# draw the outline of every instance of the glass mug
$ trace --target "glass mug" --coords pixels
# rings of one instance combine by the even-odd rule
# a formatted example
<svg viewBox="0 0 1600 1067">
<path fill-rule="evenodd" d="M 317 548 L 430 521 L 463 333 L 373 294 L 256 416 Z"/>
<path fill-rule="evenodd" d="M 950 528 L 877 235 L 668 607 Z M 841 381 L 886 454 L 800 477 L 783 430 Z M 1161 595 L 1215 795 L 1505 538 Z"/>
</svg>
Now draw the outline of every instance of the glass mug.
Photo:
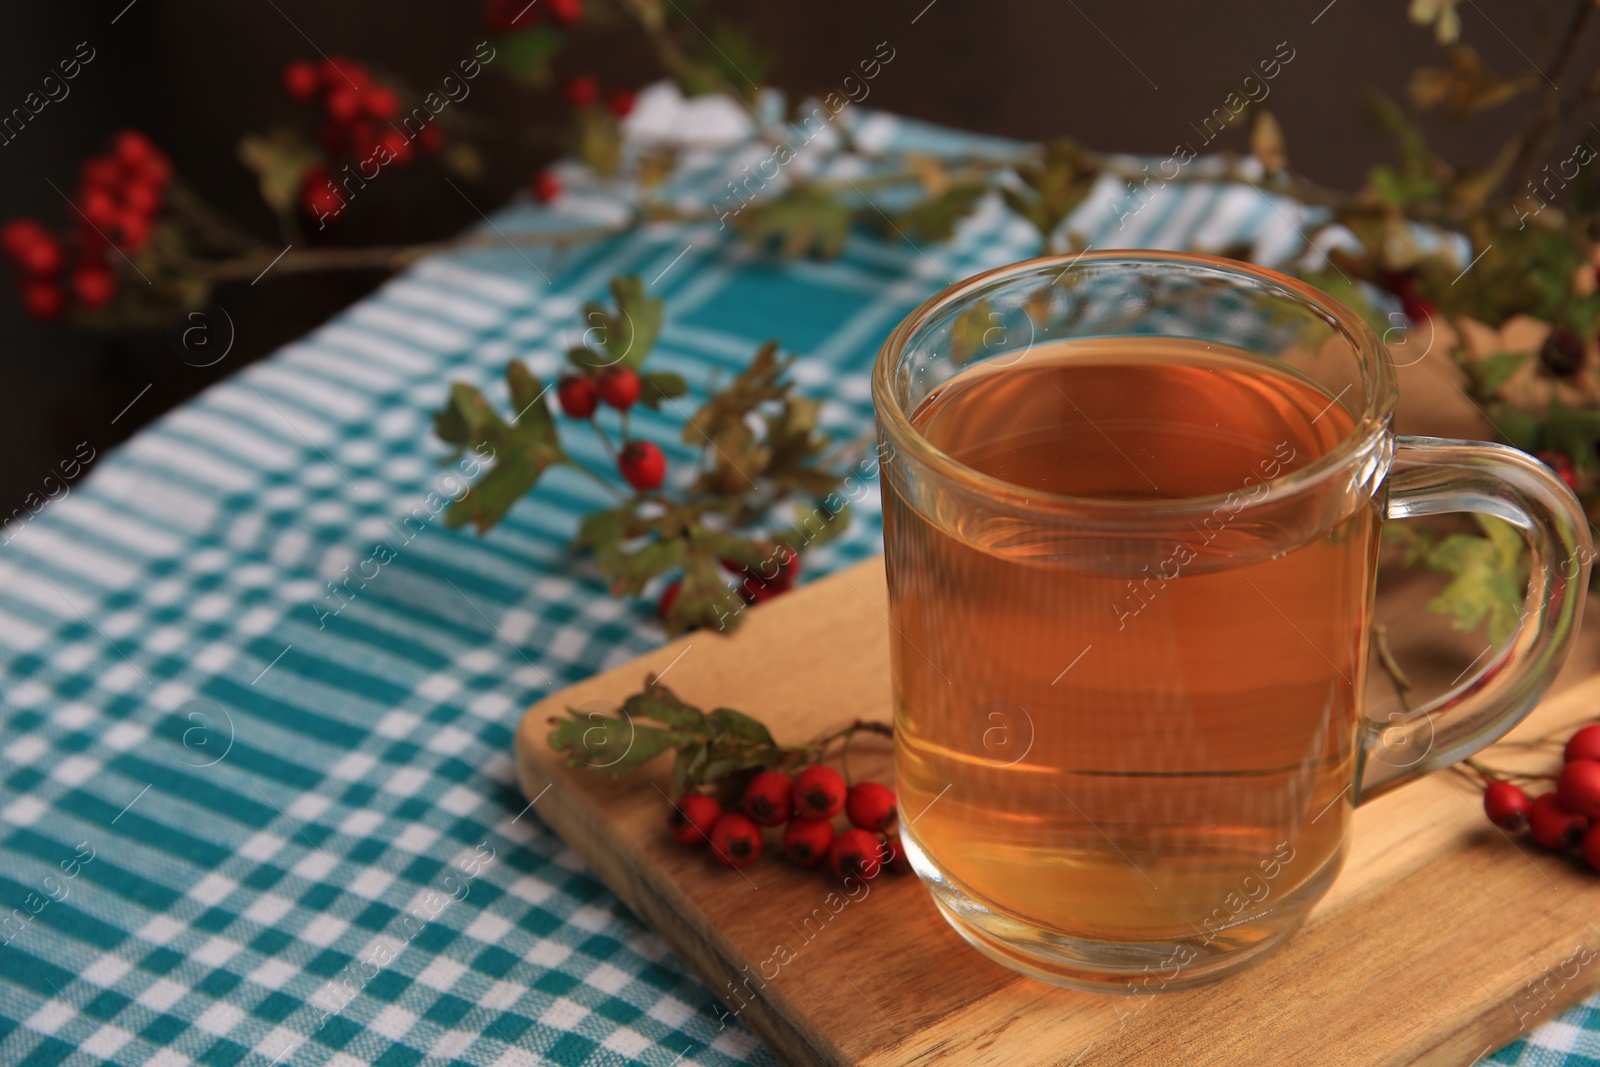
<svg viewBox="0 0 1600 1067">
<path fill-rule="evenodd" d="M 1321 292 L 1271 270 L 1197 254 L 1112 251 L 1024 262 L 981 274 L 932 297 L 895 329 L 878 356 L 871 386 L 879 420 L 899 799 L 905 851 L 942 912 L 964 939 L 1011 969 L 1086 990 L 1179 989 L 1230 973 L 1283 941 L 1327 890 L 1342 864 L 1352 807 L 1480 749 L 1521 721 L 1549 685 L 1576 633 L 1593 550 L 1579 502 L 1549 468 L 1521 452 L 1491 443 L 1396 436 L 1390 426 L 1397 392 L 1391 356 L 1361 317 Z M 1368 721 L 1362 708 L 1379 537 L 1384 519 L 1472 511 L 1507 520 L 1524 535 L 1532 558 L 1525 614 L 1506 648 L 1446 697 L 1395 721 Z"/>
</svg>

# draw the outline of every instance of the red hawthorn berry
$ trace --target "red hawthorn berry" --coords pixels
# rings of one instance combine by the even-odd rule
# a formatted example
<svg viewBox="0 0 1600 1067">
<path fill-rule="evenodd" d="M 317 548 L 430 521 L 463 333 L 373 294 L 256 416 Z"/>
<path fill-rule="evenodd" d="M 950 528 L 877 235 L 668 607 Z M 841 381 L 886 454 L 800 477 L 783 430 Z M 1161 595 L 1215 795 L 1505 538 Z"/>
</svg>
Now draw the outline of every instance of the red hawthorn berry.
<svg viewBox="0 0 1600 1067">
<path fill-rule="evenodd" d="M 149 183 L 162 188 L 171 180 L 173 173 L 171 162 L 165 154 L 153 148 L 151 154 L 137 166 L 128 168 L 128 175 L 133 179 Z"/>
<path fill-rule="evenodd" d="M 367 115 L 380 122 L 388 122 L 397 117 L 400 109 L 398 95 L 388 86 L 374 86 L 365 93 L 362 102 Z"/>
<path fill-rule="evenodd" d="M 1438 309 L 1436 304 L 1422 296 L 1412 296 L 1401 299 L 1402 312 L 1413 325 L 1431 320 L 1437 313 Z"/>
<path fill-rule="evenodd" d="M 592 75 L 582 74 L 573 77 L 566 82 L 563 88 L 564 95 L 570 104 L 577 108 L 586 108 L 596 103 L 599 97 L 600 91 L 598 80 Z"/>
<path fill-rule="evenodd" d="M 883 860 L 883 865 L 894 874 L 902 874 L 911 873 L 912 869 L 910 862 L 900 838 L 895 835 L 890 835 L 882 842 L 881 853 Z"/>
<path fill-rule="evenodd" d="M 831 846 L 829 852 L 830 865 L 836 876 L 842 879 L 853 877 L 867 880 L 876 877 L 882 869 L 881 839 L 865 830 L 850 829 L 837 836 Z"/>
<path fill-rule="evenodd" d="M 549 203 L 561 194 L 562 186 L 559 178 L 552 172 L 548 170 L 542 170 L 535 175 L 531 183 L 531 190 L 536 200 L 541 203 Z"/>
<path fill-rule="evenodd" d="M 674 580 L 663 590 L 657 605 L 657 616 L 663 619 L 667 617 L 681 592 L 682 584 L 681 580 Z"/>
<path fill-rule="evenodd" d="M 680 843 L 694 845 L 704 845 L 710 842 L 712 829 L 723 814 L 720 804 L 712 797 L 697 793 L 687 793 L 673 805 L 668 817 L 669 834 Z"/>
<path fill-rule="evenodd" d="M 1572 463 L 1568 456 L 1563 453 L 1551 451 L 1544 451 L 1536 454 L 1536 458 L 1548 466 L 1576 493 L 1578 489 L 1578 483 L 1576 473 Z"/>
<path fill-rule="evenodd" d="M 488 0 L 484 12 L 484 22 L 491 31 L 499 33 L 511 32 L 531 27 L 536 19 L 536 5 L 528 0 Z"/>
<path fill-rule="evenodd" d="M 792 799 L 793 781 L 789 775 L 781 771 L 769 770 L 755 775 L 747 786 L 742 799 L 742 808 L 747 816 L 760 826 L 777 826 L 789 821 L 792 813 Z"/>
<path fill-rule="evenodd" d="M 664 480 L 666 469 L 666 459 L 660 448 L 651 442 L 635 440 L 624 444 L 618 459 L 619 470 L 625 480 L 636 490 L 646 491 L 658 488 Z"/>
<path fill-rule="evenodd" d="M 1563 754 L 1563 760 L 1569 762 L 1580 759 L 1600 760 L 1600 724 L 1592 724 L 1577 731 L 1567 742 Z"/>
<path fill-rule="evenodd" d="M 425 155 L 434 155 L 443 149 L 446 139 L 443 129 L 436 123 L 429 123 L 419 131 L 417 141 L 420 151 Z"/>
<path fill-rule="evenodd" d="M 285 89 L 289 97 L 294 101 L 300 103 L 308 102 L 315 97 L 322 84 L 321 76 L 316 64 L 306 60 L 297 60 L 289 63 L 284 67 L 282 76 Z"/>
<path fill-rule="evenodd" d="M 1485 789 L 1484 802 L 1485 814 L 1493 824 L 1507 831 L 1520 830 L 1526 823 L 1532 803 L 1524 790 L 1510 782 L 1498 781 L 1489 784 Z"/>
<path fill-rule="evenodd" d="M 1532 835 L 1539 844 L 1552 849 L 1564 849 L 1577 843 L 1588 828 L 1588 822 L 1583 816 L 1569 811 L 1562 806 L 1556 794 L 1543 794 L 1534 799 L 1529 814 L 1529 827 Z"/>
<path fill-rule="evenodd" d="M 82 191 L 79 208 L 83 217 L 94 227 L 105 230 L 115 226 L 119 213 L 117 203 L 110 190 L 101 186 L 89 186 Z"/>
<path fill-rule="evenodd" d="M 562 25 L 571 26 L 582 19 L 584 12 L 584 5 L 583 0 L 547 0 L 547 7 L 553 19 Z"/>
<path fill-rule="evenodd" d="M 14 258 L 17 266 L 25 273 L 35 278 L 45 278 L 56 275 L 60 270 L 63 262 L 63 253 L 59 242 L 49 233 L 42 233 L 23 247 L 20 255 Z"/>
<path fill-rule="evenodd" d="M 113 136 L 111 144 L 111 154 L 120 165 L 127 169 L 138 168 L 158 153 L 152 142 L 141 132 L 134 130 L 122 130 Z"/>
<path fill-rule="evenodd" d="M 84 162 L 80 170 L 80 182 L 83 187 L 97 187 L 112 189 L 119 187 L 124 179 L 123 169 L 115 160 L 108 157 L 92 157 Z"/>
<path fill-rule="evenodd" d="M 711 846 L 719 861 L 730 868 L 739 868 L 747 865 L 759 857 L 762 847 L 762 835 L 758 826 L 745 816 L 734 813 L 726 813 L 716 820 L 710 834 Z"/>
<path fill-rule="evenodd" d="M 127 251 L 139 251 L 147 243 L 151 228 L 149 219 L 140 213 L 132 211 L 125 211 L 119 214 L 116 225 L 117 245 Z"/>
<path fill-rule="evenodd" d="M 412 141 L 402 132 L 396 129 L 391 128 L 383 131 L 378 137 L 377 142 L 379 147 L 386 149 L 392 158 L 392 162 L 404 164 L 410 161 L 413 155 Z"/>
<path fill-rule="evenodd" d="M 162 207 L 163 199 L 161 190 L 155 185 L 143 182 L 136 182 L 128 184 L 123 190 L 123 203 L 127 209 L 148 217 L 157 214 Z M 90 215 L 86 206 L 84 210 L 85 216 Z"/>
<path fill-rule="evenodd" d="M 600 391 L 593 379 L 583 375 L 567 374 L 560 379 L 557 388 L 557 398 L 564 413 L 570 417 L 580 419 L 590 419 L 597 408 L 600 395 Z"/>
<path fill-rule="evenodd" d="M 363 108 L 361 95 L 357 90 L 340 81 L 328 94 L 324 106 L 329 117 L 336 123 L 347 126 L 353 123 L 361 116 Z"/>
<path fill-rule="evenodd" d="M 50 321 L 60 317 L 66 306 L 66 299 L 61 287 L 54 282 L 40 279 L 33 279 L 23 283 L 21 292 L 24 309 L 28 317 L 41 322 Z"/>
<path fill-rule="evenodd" d="M 96 309 L 109 303 L 115 292 L 115 279 L 113 273 L 103 265 L 93 264 L 81 264 L 73 270 L 70 278 L 71 286 L 80 304 L 87 309 Z"/>
<path fill-rule="evenodd" d="M 14 262 L 20 259 L 25 250 L 47 233 L 43 226 L 35 220 L 28 218 L 18 218 L 8 221 L 0 231 L 0 250 L 6 257 Z"/>
<path fill-rule="evenodd" d="M 613 90 L 606 94 L 606 107 L 610 113 L 620 119 L 628 116 L 634 108 L 636 101 L 636 93 L 630 90 Z"/>
<path fill-rule="evenodd" d="M 319 167 L 314 167 L 307 171 L 302 183 L 299 200 L 301 210 L 313 219 L 332 221 L 342 211 L 345 203 L 337 188 L 333 185 L 327 171 Z"/>
<path fill-rule="evenodd" d="M 1561 327 L 1552 331 L 1540 348 L 1539 355 L 1544 367 L 1552 376 L 1565 378 L 1574 374 L 1581 368 L 1584 358 L 1584 346 L 1580 337 L 1569 328 Z"/>
<path fill-rule="evenodd" d="M 637 401 L 641 393 L 642 385 L 640 378 L 636 371 L 629 367 L 621 366 L 609 368 L 602 372 L 598 380 L 598 389 L 600 397 L 610 406 L 620 411 L 625 411 Z"/>
<path fill-rule="evenodd" d="M 1582 852 L 1587 863 L 1595 871 L 1600 872 L 1600 825 L 1588 831 L 1582 842 Z"/>
<path fill-rule="evenodd" d="M 860 782 L 849 788 L 845 807 L 846 815 L 853 826 L 867 831 L 885 832 L 894 824 L 897 814 L 895 793 L 888 787 L 876 782 Z"/>
<path fill-rule="evenodd" d="M 795 863 L 804 867 L 816 867 L 829 858 L 830 848 L 836 835 L 830 821 L 796 818 L 788 822 L 783 835 L 783 846 L 785 854 Z"/>
<path fill-rule="evenodd" d="M 781 589 L 789 589 L 796 583 L 801 569 L 801 561 L 799 553 L 786 545 L 779 545 L 778 550 L 778 573 L 771 581 Z"/>
<path fill-rule="evenodd" d="M 1557 795 L 1562 807 L 1592 822 L 1600 818 L 1600 761 L 1579 759 L 1566 763 L 1559 775 L 1557 785 Z"/>
<path fill-rule="evenodd" d="M 801 771 L 794 780 L 794 804 L 797 814 L 812 819 L 831 819 L 843 809 L 847 791 L 845 781 L 839 772 L 828 766 L 816 765 Z"/>
</svg>

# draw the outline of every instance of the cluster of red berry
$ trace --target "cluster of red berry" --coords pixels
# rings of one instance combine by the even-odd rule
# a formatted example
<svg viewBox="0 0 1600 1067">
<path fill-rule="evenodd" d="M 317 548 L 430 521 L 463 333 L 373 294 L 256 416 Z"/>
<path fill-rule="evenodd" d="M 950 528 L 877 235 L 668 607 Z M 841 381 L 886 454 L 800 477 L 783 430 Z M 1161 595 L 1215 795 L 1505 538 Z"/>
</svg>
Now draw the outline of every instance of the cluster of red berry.
<svg viewBox="0 0 1600 1067">
<path fill-rule="evenodd" d="M 598 79 L 590 74 L 581 74 L 571 78 L 562 86 L 565 97 L 574 108 L 582 110 L 594 107 L 600 102 L 601 89 Z M 618 119 L 625 118 L 632 111 L 636 101 L 636 92 L 624 89 L 613 89 L 605 93 L 605 109 Z"/>
<path fill-rule="evenodd" d="M 1569 739 L 1563 750 L 1564 765 L 1555 778 L 1556 790 L 1531 799 L 1520 786 L 1505 780 L 1487 781 L 1484 798 L 1485 812 L 1492 823 L 1511 832 L 1527 827 L 1535 841 L 1547 848 L 1558 850 L 1580 847 L 1585 860 L 1594 869 L 1600 872 L 1600 723 L 1583 727 Z"/>
<path fill-rule="evenodd" d="M 355 163 L 366 180 L 376 175 L 376 166 L 409 162 L 413 156 L 412 138 L 392 123 L 400 114 L 400 100 L 393 88 L 374 82 L 368 70 L 360 64 L 337 56 L 318 62 L 299 60 L 285 65 L 282 82 L 289 97 L 297 103 L 309 103 L 320 97 L 326 118 L 318 137 L 331 160 Z M 302 211 L 315 219 L 336 217 L 346 203 L 327 165 L 309 167 L 302 179 L 299 200 Z M 443 148 L 445 136 L 438 123 L 429 121 L 415 135 L 417 147 L 425 154 L 433 154 Z"/>
<path fill-rule="evenodd" d="M 557 397 L 563 412 L 572 419 L 591 420 L 602 402 L 625 414 L 640 398 L 643 383 L 637 371 L 628 366 L 613 366 L 563 375 L 557 386 Z M 657 489 L 665 479 L 667 459 L 659 447 L 649 441 L 627 440 L 616 456 L 620 474 L 629 485 L 641 492 Z"/>
<path fill-rule="evenodd" d="M 582 74 L 569 79 L 563 86 L 564 96 L 574 108 L 583 111 L 596 107 L 602 96 L 599 80 L 591 74 Z M 530 181 L 529 189 L 539 203 L 549 203 L 562 193 L 562 183 L 553 171 L 545 169 L 537 172 Z M 611 89 L 604 94 L 605 110 L 619 120 L 632 113 L 637 97 L 635 91 L 624 89 Z"/>
<path fill-rule="evenodd" d="M 485 25 L 493 32 L 506 33 L 526 30 L 536 25 L 540 11 L 548 13 L 553 22 L 564 27 L 571 27 L 582 20 L 584 13 L 584 0 L 541 0 L 537 4 L 531 0 L 487 0 L 484 12 Z"/>
<path fill-rule="evenodd" d="M 154 219 L 163 206 L 165 188 L 174 173 L 167 157 L 143 134 L 129 129 L 113 136 L 107 153 L 85 160 L 73 205 L 77 224 L 69 243 L 76 256 L 66 280 L 79 305 L 90 310 L 104 306 L 115 296 L 116 280 L 108 258 L 113 248 L 135 254 L 148 243 Z M 19 217 L 0 228 L 0 251 L 13 264 L 27 315 L 39 321 L 52 320 L 65 313 L 68 294 L 60 276 L 67 260 L 67 248 L 37 220 Z"/>
<path fill-rule="evenodd" d="M 874 878 L 885 866 L 896 873 L 909 872 L 909 864 L 894 829 L 898 817 L 894 791 L 876 782 L 861 782 L 847 788 L 844 777 L 830 766 L 814 765 L 793 776 L 778 770 L 761 771 L 750 780 L 739 803 L 743 811 L 725 810 L 716 799 L 703 793 L 689 793 L 680 798 L 668 816 L 669 833 L 679 843 L 710 846 L 720 863 L 737 869 L 755 861 L 763 850 L 763 828 L 783 826 L 782 849 L 789 859 L 802 867 L 818 867 L 826 860 L 837 878 Z M 843 811 L 852 827 L 837 833 L 832 821 Z"/>
</svg>

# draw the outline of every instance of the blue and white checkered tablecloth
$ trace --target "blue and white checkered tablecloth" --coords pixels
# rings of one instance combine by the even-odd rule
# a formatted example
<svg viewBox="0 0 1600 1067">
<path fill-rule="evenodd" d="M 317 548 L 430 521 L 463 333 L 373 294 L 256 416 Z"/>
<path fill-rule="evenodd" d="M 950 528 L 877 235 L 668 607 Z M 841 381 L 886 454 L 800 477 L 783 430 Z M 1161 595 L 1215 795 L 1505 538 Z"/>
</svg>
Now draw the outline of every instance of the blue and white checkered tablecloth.
<svg viewBox="0 0 1600 1067">
<path fill-rule="evenodd" d="M 504 404 L 503 365 L 518 356 L 548 378 L 582 329 L 578 310 L 616 274 L 639 273 L 668 303 L 656 364 L 699 385 L 732 371 L 769 337 L 801 355 L 794 375 L 825 403 L 825 428 L 848 440 L 870 427 L 868 369 L 879 342 L 904 314 L 947 282 L 1039 251 L 1032 229 L 991 201 L 947 245 L 920 248 L 856 235 L 836 262 L 773 262 L 738 246 L 714 225 L 660 224 L 562 253 L 501 250 L 425 261 L 306 338 L 214 387 L 106 455 L 36 514 L 0 533 L 0 917 L 0 1065 L 363 1064 L 759 1064 L 776 1062 L 743 1028 L 720 1029 L 713 995 L 525 807 L 514 786 L 510 739 L 522 709 L 540 696 L 640 654 L 663 639 L 648 604 L 620 604 L 564 548 L 579 516 L 602 502 L 595 487 L 558 471 L 485 539 L 430 518 L 451 483 L 428 423 L 451 379 L 473 380 Z M 1248 238 L 1267 251 L 1292 246 L 1297 209 L 1252 190 L 1196 185 L 1158 196 L 1119 230 L 1109 182 L 1075 220 L 1096 245 L 1218 246 Z M 717 101 L 686 103 L 657 88 L 630 121 L 635 136 L 674 131 L 702 138 L 665 195 L 702 208 L 764 150 Z M 1489 1063 L 1600 1064 L 1600 999 L 1551 1021 Z M 573 171 L 555 211 L 513 205 L 494 217 L 502 231 L 614 218 L 622 195 Z M 913 144 L 930 153 L 970 148 L 975 138 L 850 108 L 840 116 L 865 148 Z M 852 534 L 817 554 L 813 575 L 868 556 L 880 544 L 875 501 L 865 502 Z M 361 569 L 380 542 L 395 553 L 335 615 L 328 584 Z M 642 411 L 634 425 L 679 461 L 689 458 L 668 417 Z"/>
</svg>

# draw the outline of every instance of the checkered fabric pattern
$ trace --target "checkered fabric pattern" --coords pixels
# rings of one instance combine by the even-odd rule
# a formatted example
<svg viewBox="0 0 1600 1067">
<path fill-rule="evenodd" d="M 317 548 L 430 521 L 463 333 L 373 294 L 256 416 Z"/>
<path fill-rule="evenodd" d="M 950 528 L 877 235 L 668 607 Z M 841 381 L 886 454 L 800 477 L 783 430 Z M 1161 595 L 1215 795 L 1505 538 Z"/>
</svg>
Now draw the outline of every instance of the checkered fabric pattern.
<svg viewBox="0 0 1600 1067">
<path fill-rule="evenodd" d="M 992 203 L 937 249 L 856 236 L 836 262 L 774 263 L 737 246 L 715 225 L 655 225 L 557 254 L 505 248 L 423 262 L 308 337 L 226 380 L 90 465 L 91 474 L 0 537 L 0 1065 L 19 1067 L 107 1062 L 144 1065 L 759 1064 L 776 1062 L 745 1029 L 719 1029 L 713 996 L 528 809 L 516 789 L 509 745 L 521 710 L 540 696 L 633 657 L 663 640 L 648 606 L 611 600 L 593 571 L 563 550 L 579 516 L 602 501 L 594 486 L 557 472 L 486 538 L 442 527 L 439 501 L 459 488 L 428 423 L 452 378 L 476 382 L 503 404 L 502 367 L 517 356 L 548 378 L 583 328 L 578 309 L 618 273 L 639 273 L 669 303 L 656 364 L 703 384 L 734 369 L 771 336 L 802 356 L 794 371 L 805 390 L 826 398 L 825 427 L 846 441 L 870 429 L 868 368 L 880 339 L 916 304 L 951 280 L 1037 252 L 1032 231 Z M 1297 209 L 1247 189 L 1189 185 L 1118 225 L 1115 187 L 1098 190 L 1077 221 L 1097 245 L 1291 247 Z M 698 207 L 727 194 L 726 181 L 763 154 L 730 112 L 655 89 L 642 99 L 632 128 L 703 136 L 666 195 Z M 1495 1063 L 1600 1063 L 1600 1009 L 1591 1001 L 1492 1058 Z M 623 194 L 571 171 L 557 212 L 516 205 L 496 215 L 484 235 L 614 218 Z M 929 152 L 969 150 L 978 140 L 876 113 L 844 114 L 862 145 L 914 144 Z M 813 574 L 868 556 L 879 544 L 876 508 L 868 500 L 851 535 L 820 552 Z M 682 460 L 671 411 L 636 416 L 636 429 Z M 329 592 L 351 574 L 353 596 Z"/>
</svg>

